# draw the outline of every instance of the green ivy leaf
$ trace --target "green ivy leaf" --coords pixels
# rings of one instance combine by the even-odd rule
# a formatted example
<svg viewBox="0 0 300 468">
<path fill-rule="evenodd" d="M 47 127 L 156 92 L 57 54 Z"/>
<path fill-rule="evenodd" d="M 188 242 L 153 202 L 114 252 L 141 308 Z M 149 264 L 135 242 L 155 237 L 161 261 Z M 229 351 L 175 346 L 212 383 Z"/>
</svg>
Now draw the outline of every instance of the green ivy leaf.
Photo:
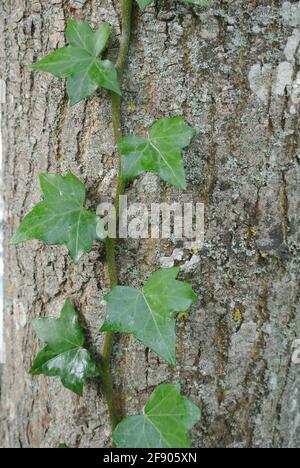
<svg viewBox="0 0 300 468">
<path fill-rule="evenodd" d="M 137 0 L 137 2 L 140 8 L 143 9 L 151 3 L 154 1 L 152 0 Z"/>
<path fill-rule="evenodd" d="M 122 155 L 122 176 L 124 180 L 130 180 L 147 171 L 157 173 L 165 181 L 184 190 L 186 189 L 186 183 L 184 167 L 181 153 L 182 149 L 189 145 L 197 132 L 183 121 L 185 120 L 181 117 L 175 117 L 173 118 L 163 118 L 156 122 L 151 128 L 147 139 L 135 136 L 129 136 L 122 139 L 118 144 L 119 149 Z"/>
<path fill-rule="evenodd" d="M 179 272 L 179 268 L 172 268 L 168 269 L 162 269 L 153 274 L 147 282 L 142 290 L 129 287 L 117 286 L 105 298 L 108 304 L 107 311 L 107 316 L 105 322 L 101 328 L 101 331 L 121 332 L 132 334 L 138 339 L 153 350 L 167 361 L 170 365 L 175 366 L 175 353 L 176 341 L 175 328 L 176 322 L 175 313 L 187 310 L 197 299 L 190 284 L 181 281 L 177 281 L 176 278 Z"/>
<path fill-rule="evenodd" d="M 180 385 L 163 384 L 158 386 L 153 393 L 145 407 L 142 415 L 127 417 L 117 426 L 113 434 L 113 439 L 118 448 L 190 448 L 188 433 L 200 419 L 200 409 L 188 399 L 180 394 Z"/>
<path fill-rule="evenodd" d="M 33 326 L 38 336 L 46 345 L 37 355 L 29 372 L 33 375 L 38 375 L 42 374 L 52 377 L 59 376 L 64 387 L 81 396 L 83 393 L 83 386 L 86 380 L 90 378 L 95 378 L 99 376 L 96 364 L 89 353 L 84 347 L 84 336 L 82 327 L 79 321 L 79 314 L 67 299 L 62 309 L 60 318 L 41 318 L 33 320 Z"/>
<path fill-rule="evenodd" d="M 105 48 L 110 34 L 110 27 L 106 23 L 95 32 L 91 28 L 87 22 L 79 22 L 69 19 L 67 23 L 67 27 L 65 35 L 70 46 L 58 49 L 32 65 L 32 70 L 38 70 L 50 73 L 57 77 L 67 77 L 67 90 L 71 105 L 75 104 L 94 93 L 98 87 L 102 87 L 121 95 L 116 69 L 113 64 L 107 60 L 102 61 L 97 58 Z"/>
<path fill-rule="evenodd" d="M 65 176 L 44 173 L 40 175 L 40 183 L 44 196 L 44 200 L 36 205 L 30 213 L 26 215 L 12 239 L 10 244 L 16 244 L 30 240 L 37 239 L 49 245 L 60 244 L 65 244 L 74 261 L 78 262 L 82 255 L 91 250 L 93 240 L 102 239 L 99 233 L 102 231 L 101 219 L 97 217 L 95 213 L 88 210 L 84 209 L 85 197 L 85 187 L 77 177 L 70 173 Z"/>
</svg>

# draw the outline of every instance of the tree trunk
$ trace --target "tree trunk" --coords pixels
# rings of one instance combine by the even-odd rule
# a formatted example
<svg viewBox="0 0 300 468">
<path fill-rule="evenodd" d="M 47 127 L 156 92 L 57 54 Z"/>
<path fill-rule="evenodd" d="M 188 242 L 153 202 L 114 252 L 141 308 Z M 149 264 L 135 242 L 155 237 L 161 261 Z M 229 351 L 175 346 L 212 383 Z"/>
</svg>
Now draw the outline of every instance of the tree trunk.
<svg viewBox="0 0 300 468">
<path fill-rule="evenodd" d="M 185 155 L 188 185 L 195 201 L 205 202 L 205 245 L 199 253 L 184 250 L 182 277 L 191 281 L 200 299 L 186 321 L 178 320 L 178 365 L 175 372 L 131 336 L 119 336 L 114 348 L 113 374 L 116 391 L 127 416 L 139 412 L 156 384 L 181 382 L 184 393 L 202 408 L 202 420 L 192 433 L 193 447 L 300 447 L 300 368 L 292 358 L 294 341 L 300 338 L 299 291 L 299 202 L 300 2 L 271 0 L 213 0 L 211 8 L 187 6 L 168 0 L 156 2 L 142 13 L 135 7 L 133 33 L 124 85 L 122 118 L 125 132 L 141 134 L 159 117 L 182 114 L 199 134 Z M 110 445 L 110 431 L 106 404 L 96 383 L 89 383 L 81 399 L 62 387 L 58 379 L 29 376 L 27 372 L 40 345 L 30 324 L 32 317 L 58 315 L 65 298 L 69 297 L 81 312 L 90 332 L 89 340 L 98 352 L 104 337 L 98 331 L 105 314 L 103 296 L 109 289 L 103 246 L 97 243 L 78 265 L 73 264 L 63 247 L 50 247 L 34 241 L 18 246 L 9 246 L 9 240 L 23 217 L 41 197 L 38 175 L 46 171 L 64 173 L 70 170 L 87 184 L 90 207 L 95 208 L 99 201 L 110 197 L 115 187 L 117 163 L 113 139 L 109 93 L 104 91 L 70 109 L 63 81 L 43 73 L 30 72 L 29 65 L 58 46 L 63 46 L 66 18 L 85 19 L 95 26 L 104 21 L 112 23 L 111 58 L 116 56 L 120 31 L 118 2 L 107 0 L 48 1 L 0 0 L 0 77 L 6 81 L 6 103 L 1 107 L 4 150 L 5 242 L 5 324 L 6 362 L 2 379 L 0 445 L 7 447 L 56 447 L 61 441 L 72 447 L 105 447 Z M 170 257 L 176 245 L 171 242 L 131 241 L 118 244 L 118 259 L 120 284 L 141 286 L 150 272 L 158 268 L 162 257 Z M 183 194 L 160 183 L 156 177 L 147 174 L 128 186 L 130 200 L 183 199 Z"/>
</svg>

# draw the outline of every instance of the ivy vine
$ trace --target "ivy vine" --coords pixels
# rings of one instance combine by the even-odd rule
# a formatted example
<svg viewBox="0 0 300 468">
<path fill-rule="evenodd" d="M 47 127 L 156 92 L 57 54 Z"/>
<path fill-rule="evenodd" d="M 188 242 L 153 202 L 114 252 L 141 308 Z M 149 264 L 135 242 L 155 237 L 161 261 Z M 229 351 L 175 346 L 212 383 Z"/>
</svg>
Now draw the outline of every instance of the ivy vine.
<svg viewBox="0 0 300 468">
<path fill-rule="evenodd" d="M 47 173 L 39 175 L 43 199 L 24 218 L 10 243 L 15 244 L 35 239 L 49 245 L 65 245 L 74 262 L 78 262 L 83 254 L 90 251 L 94 241 L 105 242 L 111 292 L 106 296 L 107 312 L 105 321 L 100 328 L 106 334 L 101 360 L 98 364 L 85 346 L 84 330 L 80 322 L 79 314 L 67 298 L 59 318 L 38 318 L 33 321 L 33 326 L 39 339 L 44 342 L 44 346 L 37 354 L 30 370 L 31 375 L 43 374 L 50 377 L 60 377 L 63 386 L 81 396 L 86 379 L 100 379 L 108 404 L 113 440 L 117 447 L 178 448 L 190 446 L 188 433 L 200 419 L 200 409 L 180 393 L 180 385 L 160 384 L 154 391 L 145 407 L 142 415 L 130 416 L 120 422 L 110 369 L 114 333 L 126 333 L 134 336 L 172 366 L 176 365 L 175 355 L 176 345 L 176 314 L 189 309 L 196 302 L 197 297 L 188 283 L 177 280 L 179 268 L 162 269 L 152 274 L 141 291 L 129 286 L 118 286 L 115 239 L 105 237 L 103 220 L 93 212 L 85 208 L 86 192 L 84 184 L 70 172 L 65 176 Z M 79 22 L 69 19 L 65 33 L 67 46 L 56 50 L 32 65 L 32 70 L 47 72 L 59 78 L 66 78 L 70 104 L 74 105 L 91 95 L 100 87 L 110 90 L 112 99 L 112 118 L 115 142 L 119 156 L 118 186 L 115 201 L 117 214 L 120 195 L 124 193 L 126 181 L 134 179 L 144 172 L 149 171 L 156 173 L 168 184 L 186 190 L 186 183 L 182 152 L 190 143 L 195 135 L 195 130 L 188 125 L 182 117 L 163 118 L 153 124 L 147 137 L 122 135 L 120 113 L 122 79 L 130 41 L 133 0 L 121 0 L 122 32 L 117 63 L 102 59 L 110 34 L 110 25 L 104 24 L 94 32 L 87 22 Z M 136 0 L 142 10 L 153 0 Z M 185 3 L 203 4 L 202 0 L 179 0 Z"/>
</svg>

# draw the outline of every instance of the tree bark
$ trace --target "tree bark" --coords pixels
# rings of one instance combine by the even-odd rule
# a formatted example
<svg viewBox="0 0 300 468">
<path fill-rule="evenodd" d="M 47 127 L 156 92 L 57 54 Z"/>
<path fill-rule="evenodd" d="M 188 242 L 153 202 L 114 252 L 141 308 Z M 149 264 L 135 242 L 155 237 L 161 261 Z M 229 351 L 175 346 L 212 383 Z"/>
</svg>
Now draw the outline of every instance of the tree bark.
<svg viewBox="0 0 300 468">
<path fill-rule="evenodd" d="M 198 132 L 198 136 L 184 155 L 189 189 L 195 201 L 205 202 L 205 245 L 199 253 L 184 250 L 182 278 L 191 281 L 200 298 L 186 321 L 178 320 L 178 365 L 175 372 L 131 336 L 119 337 L 114 347 L 113 374 L 115 389 L 127 416 L 139 412 L 155 386 L 163 382 L 180 382 L 184 393 L 202 408 L 202 421 L 191 434 L 193 447 L 300 447 L 300 367 L 292 359 L 294 340 L 300 337 L 299 290 L 299 202 L 300 2 L 271 0 L 222 0 L 213 2 L 210 8 L 186 6 L 170 1 L 157 1 L 142 13 L 135 8 L 132 41 L 124 83 L 122 118 L 125 132 L 142 134 L 157 118 L 182 114 Z M 105 314 L 103 294 L 109 291 L 103 246 L 98 243 L 77 265 L 73 264 L 63 247 L 50 247 L 34 241 L 18 246 L 9 246 L 9 240 L 24 216 L 41 197 L 37 175 L 45 171 L 64 173 L 70 170 L 87 185 L 89 205 L 94 209 L 100 200 L 108 199 L 115 188 L 117 161 L 113 140 L 109 94 L 104 91 L 72 108 L 68 105 L 64 82 L 44 73 L 30 72 L 29 65 L 57 47 L 63 46 L 66 18 L 85 19 L 95 27 L 105 21 L 112 23 L 111 60 L 116 56 L 120 31 L 118 2 L 114 0 L 40 1 L 0 0 L 0 78 L 6 81 L 6 102 L 1 109 L 4 150 L 5 242 L 5 326 L 6 360 L 1 387 L 1 414 L 0 445 L 4 447 L 56 447 L 61 441 L 72 447 L 105 447 L 110 445 L 110 431 L 106 405 L 97 382 L 88 384 L 83 398 L 77 397 L 62 387 L 58 379 L 29 376 L 27 372 L 40 345 L 30 325 L 31 318 L 58 314 L 65 299 L 69 297 L 79 309 L 90 331 L 88 340 L 97 354 L 104 338 L 98 331 Z M 161 258 L 170 256 L 176 246 L 170 241 L 131 241 L 118 244 L 119 283 L 141 287 L 150 272 L 159 268 Z M 128 186 L 129 199 L 137 201 L 164 199 L 184 200 L 185 195 L 160 183 L 156 176 L 147 174 Z"/>
</svg>

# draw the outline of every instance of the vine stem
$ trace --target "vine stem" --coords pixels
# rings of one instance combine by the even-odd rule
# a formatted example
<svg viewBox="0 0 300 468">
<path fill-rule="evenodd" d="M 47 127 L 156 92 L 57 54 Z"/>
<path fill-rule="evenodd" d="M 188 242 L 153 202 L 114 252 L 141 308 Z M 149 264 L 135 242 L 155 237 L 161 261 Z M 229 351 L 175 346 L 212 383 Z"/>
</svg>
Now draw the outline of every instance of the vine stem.
<svg viewBox="0 0 300 468">
<path fill-rule="evenodd" d="M 115 399 L 111 372 L 111 359 L 114 341 L 114 333 L 108 332 L 105 337 L 102 354 L 102 370 L 101 375 L 103 388 L 107 401 L 112 431 L 114 430 L 120 419 L 118 412 L 118 403 Z M 133 0 L 121 0 L 121 7 L 122 29 L 119 52 L 116 64 L 116 68 L 120 84 L 121 84 L 123 76 L 130 43 L 132 10 L 133 6 Z M 111 289 L 115 287 L 118 283 L 115 247 L 115 240 L 107 237 L 106 242 L 106 255 L 108 271 Z M 116 146 L 122 136 L 121 125 L 121 97 L 117 94 L 112 92 L 112 119 L 114 134 L 114 141 Z M 118 169 L 117 188 L 115 202 L 116 215 L 118 218 L 119 210 L 119 197 L 123 194 L 125 187 L 122 177 L 121 155 L 118 152 Z"/>
</svg>

